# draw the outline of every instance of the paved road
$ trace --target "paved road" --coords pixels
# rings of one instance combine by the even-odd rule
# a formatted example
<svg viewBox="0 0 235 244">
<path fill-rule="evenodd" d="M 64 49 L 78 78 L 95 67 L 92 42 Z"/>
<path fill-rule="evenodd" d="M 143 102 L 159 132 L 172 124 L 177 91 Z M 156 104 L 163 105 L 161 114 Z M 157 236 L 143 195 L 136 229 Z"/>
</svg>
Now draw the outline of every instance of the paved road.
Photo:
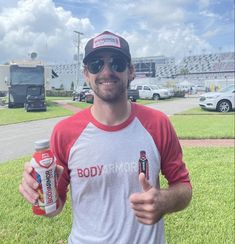
<svg viewBox="0 0 235 244">
<path fill-rule="evenodd" d="M 31 155 L 34 150 L 33 142 L 40 139 L 49 138 L 51 134 L 53 126 L 63 118 L 56 118 L 54 119 L 49 119 L 37 121 L 15 124 L 3 126 L 0 126 L 0 163 L 23 156 L 27 155 Z"/>
<path fill-rule="evenodd" d="M 49 119 L 10 125 L 0 126 L 0 164 L 8 160 L 16 159 L 16 158 L 27 155 L 31 155 L 34 150 L 33 146 L 33 142 L 39 139 L 48 138 L 50 137 L 53 128 L 56 123 L 63 118 L 57 118 L 53 119 Z M 197 98 L 186 98 L 173 101 L 166 101 L 162 102 L 152 105 L 147 105 L 160 110 L 169 115 L 183 111 L 197 106 Z"/>
<path fill-rule="evenodd" d="M 198 107 L 198 97 L 185 97 L 187 98 L 177 99 L 173 101 L 166 101 L 162 102 L 148 105 L 146 106 L 151 107 L 159 110 L 163 112 L 168 115 L 173 115 L 173 114 L 188 110 L 189 109 L 196 107 Z"/>
</svg>

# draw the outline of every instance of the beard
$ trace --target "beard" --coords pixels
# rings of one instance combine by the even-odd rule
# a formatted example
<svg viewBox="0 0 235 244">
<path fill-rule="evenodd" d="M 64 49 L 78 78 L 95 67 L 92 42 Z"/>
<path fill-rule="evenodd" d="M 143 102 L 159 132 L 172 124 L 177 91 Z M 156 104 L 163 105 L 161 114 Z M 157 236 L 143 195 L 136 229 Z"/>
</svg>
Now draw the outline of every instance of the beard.
<svg viewBox="0 0 235 244">
<path fill-rule="evenodd" d="M 121 80 L 117 77 L 113 75 L 112 75 L 108 78 L 101 78 L 103 77 L 98 78 L 95 80 L 95 84 L 91 87 L 96 96 L 100 98 L 102 100 L 109 103 L 115 103 L 122 100 L 123 99 L 127 98 L 127 84 Z"/>
</svg>

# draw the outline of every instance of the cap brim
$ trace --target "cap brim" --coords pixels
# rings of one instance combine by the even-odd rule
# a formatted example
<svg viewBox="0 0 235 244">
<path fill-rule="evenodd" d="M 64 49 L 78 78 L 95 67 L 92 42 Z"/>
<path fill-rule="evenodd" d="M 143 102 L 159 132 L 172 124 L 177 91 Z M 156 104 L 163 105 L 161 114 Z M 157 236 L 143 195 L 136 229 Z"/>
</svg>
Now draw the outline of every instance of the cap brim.
<svg viewBox="0 0 235 244">
<path fill-rule="evenodd" d="M 89 59 L 93 57 L 92 56 L 100 52 L 105 51 L 113 51 L 111 52 L 116 53 L 122 55 L 129 63 L 131 59 L 131 58 L 124 53 L 119 49 L 117 49 L 113 47 L 103 47 L 101 48 L 97 48 L 97 49 L 92 51 L 88 54 L 86 56 L 83 60 L 83 63 L 86 64 Z"/>
</svg>

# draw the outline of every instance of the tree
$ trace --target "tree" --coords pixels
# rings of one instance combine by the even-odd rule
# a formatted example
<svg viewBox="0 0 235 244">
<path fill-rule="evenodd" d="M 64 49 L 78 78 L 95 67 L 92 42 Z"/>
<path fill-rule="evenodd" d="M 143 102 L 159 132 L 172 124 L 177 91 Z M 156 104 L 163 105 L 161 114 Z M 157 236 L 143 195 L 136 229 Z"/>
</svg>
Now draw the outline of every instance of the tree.
<svg viewBox="0 0 235 244">
<path fill-rule="evenodd" d="M 181 76 L 182 75 L 186 75 L 190 73 L 189 72 L 188 68 L 182 68 L 180 71 Z"/>
<path fill-rule="evenodd" d="M 73 91 L 74 89 L 74 82 L 72 81 L 70 90 Z"/>
<path fill-rule="evenodd" d="M 60 90 L 64 90 L 64 86 L 63 83 L 61 83 L 60 88 Z"/>
</svg>

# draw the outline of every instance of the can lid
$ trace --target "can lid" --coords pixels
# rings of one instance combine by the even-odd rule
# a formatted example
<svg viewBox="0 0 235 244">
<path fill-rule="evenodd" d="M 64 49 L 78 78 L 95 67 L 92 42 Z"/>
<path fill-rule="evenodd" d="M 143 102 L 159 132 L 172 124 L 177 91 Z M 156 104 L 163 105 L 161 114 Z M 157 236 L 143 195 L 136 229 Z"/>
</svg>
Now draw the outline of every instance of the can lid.
<svg viewBox="0 0 235 244">
<path fill-rule="evenodd" d="M 36 151 L 37 150 L 44 149 L 45 148 L 49 148 L 50 146 L 50 141 L 47 139 L 43 139 L 41 140 L 35 141 L 34 146 Z"/>
</svg>

